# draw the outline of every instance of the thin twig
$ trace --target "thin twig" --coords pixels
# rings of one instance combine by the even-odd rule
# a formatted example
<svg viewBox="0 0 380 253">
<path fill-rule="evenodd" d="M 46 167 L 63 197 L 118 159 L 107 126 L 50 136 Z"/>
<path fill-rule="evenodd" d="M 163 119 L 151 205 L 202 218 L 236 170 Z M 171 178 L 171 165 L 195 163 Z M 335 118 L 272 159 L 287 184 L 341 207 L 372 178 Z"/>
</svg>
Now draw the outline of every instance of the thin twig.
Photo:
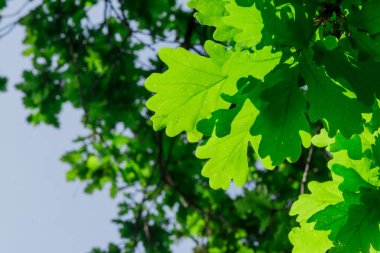
<svg viewBox="0 0 380 253">
<path fill-rule="evenodd" d="M 300 193 L 303 194 L 305 189 L 305 184 L 307 181 L 307 176 L 310 168 L 310 164 L 314 148 L 314 147 L 312 144 L 309 149 L 308 155 L 307 158 L 303 175 L 300 187 Z"/>
<path fill-rule="evenodd" d="M 13 31 L 16 26 L 18 25 L 21 19 L 19 19 L 15 20 L 15 21 L 8 24 L 0 28 L 0 38 L 3 38 L 4 37 Z"/>
<path fill-rule="evenodd" d="M 147 243 L 152 250 L 151 238 L 150 234 L 149 227 L 148 223 L 145 220 L 143 228 L 144 232 L 144 235 L 146 239 Z"/>
<path fill-rule="evenodd" d="M 2 19 L 3 18 L 9 18 L 17 16 L 33 1 L 28 1 L 24 3 L 19 9 L 12 13 L 0 15 Z"/>
</svg>

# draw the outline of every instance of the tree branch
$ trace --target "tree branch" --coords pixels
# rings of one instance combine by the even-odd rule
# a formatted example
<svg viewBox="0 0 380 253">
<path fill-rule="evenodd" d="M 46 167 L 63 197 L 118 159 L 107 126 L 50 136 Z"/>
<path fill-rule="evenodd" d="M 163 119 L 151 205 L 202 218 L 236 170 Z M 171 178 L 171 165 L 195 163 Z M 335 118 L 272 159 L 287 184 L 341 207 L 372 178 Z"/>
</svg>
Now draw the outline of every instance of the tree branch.
<svg viewBox="0 0 380 253">
<path fill-rule="evenodd" d="M 307 181 L 307 177 L 310 167 L 311 160 L 314 148 L 314 147 L 311 143 L 306 161 L 306 162 L 303 175 L 301 182 L 300 189 L 300 193 L 303 194 L 305 189 L 305 184 Z"/>
</svg>

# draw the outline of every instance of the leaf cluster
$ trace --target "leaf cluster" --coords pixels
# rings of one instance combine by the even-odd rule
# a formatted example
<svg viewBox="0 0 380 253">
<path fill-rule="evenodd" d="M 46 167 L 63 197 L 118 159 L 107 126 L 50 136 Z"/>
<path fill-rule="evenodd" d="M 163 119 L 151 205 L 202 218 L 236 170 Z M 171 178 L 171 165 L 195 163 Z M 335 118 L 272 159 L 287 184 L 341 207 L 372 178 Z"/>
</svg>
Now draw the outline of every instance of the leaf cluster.
<svg viewBox="0 0 380 253">
<path fill-rule="evenodd" d="M 380 2 L 376 0 L 348 1 L 268 1 L 264 0 L 248 1 L 216 1 L 192 0 L 187 4 L 196 10 L 195 16 L 200 24 L 214 27 L 213 39 L 206 42 L 204 47 L 207 57 L 182 49 L 162 49 L 159 53 L 160 58 L 169 68 L 164 73 L 151 75 L 145 82 L 146 88 L 155 94 L 147 101 L 147 107 L 156 114 L 152 117 L 154 130 L 165 129 L 167 136 L 175 136 L 184 132 L 189 142 L 200 142 L 195 154 L 199 159 L 207 159 L 201 174 L 208 178 L 211 188 L 228 189 L 232 179 L 237 186 L 245 185 L 252 165 L 269 169 L 300 161 L 304 149 L 313 149 L 323 138 L 321 148 L 326 148 L 332 180 L 322 183 L 310 182 L 310 194 L 302 195 L 294 204 L 290 213 L 297 216 L 300 228 L 294 228 L 289 236 L 296 252 L 327 252 L 376 252 L 380 250 L 380 218 L 377 214 L 379 199 L 379 177 L 376 141 L 379 127 L 377 120 L 380 82 L 379 68 Z M 311 157 L 306 160 L 304 179 L 309 171 Z M 250 163 L 253 148 L 256 164 Z"/>
</svg>

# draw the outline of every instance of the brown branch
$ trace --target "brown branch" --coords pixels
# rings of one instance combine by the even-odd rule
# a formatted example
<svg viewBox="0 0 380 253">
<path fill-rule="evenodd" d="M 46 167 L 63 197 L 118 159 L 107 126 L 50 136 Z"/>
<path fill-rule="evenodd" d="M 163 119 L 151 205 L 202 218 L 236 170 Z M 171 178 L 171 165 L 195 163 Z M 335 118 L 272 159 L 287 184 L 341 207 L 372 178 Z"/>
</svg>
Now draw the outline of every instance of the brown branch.
<svg viewBox="0 0 380 253">
<path fill-rule="evenodd" d="M 142 215 L 143 209 L 144 211 L 144 206 L 146 202 L 155 197 L 156 193 L 158 193 L 161 189 L 161 184 L 157 184 L 155 189 L 149 193 L 147 192 L 148 190 L 149 184 L 147 184 L 143 191 L 143 197 L 142 201 L 138 204 L 139 206 L 137 211 L 137 215 L 135 224 L 134 225 L 134 234 L 133 239 L 134 237 L 133 243 L 134 243 L 133 247 L 135 248 L 137 245 L 137 237 L 139 229 L 139 225 L 141 224 Z M 145 221 L 143 225 L 144 234 L 146 237 L 146 232 L 144 227 L 146 223 Z M 147 180 L 150 181 L 149 179 L 153 177 L 151 177 Z"/>
<path fill-rule="evenodd" d="M 19 23 L 21 21 L 21 17 L 20 19 L 18 19 L 0 28 L 0 39 L 1 39 L 11 33 L 14 29 Z"/>
<path fill-rule="evenodd" d="M 311 160 L 314 148 L 314 147 L 311 143 L 306 161 L 306 162 L 303 175 L 301 182 L 300 189 L 300 193 L 303 194 L 305 189 L 305 184 L 307 181 L 307 177 L 310 167 Z"/>
<path fill-rule="evenodd" d="M 152 250 L 151 238 L 149 228 L 149 224 L 148 226 L 147 222 L 144 222 L 144 226 L 143 227 L 144 231 L 144 235 L 146 239 L 147 243 L 150 247 Z"/>
</svg>

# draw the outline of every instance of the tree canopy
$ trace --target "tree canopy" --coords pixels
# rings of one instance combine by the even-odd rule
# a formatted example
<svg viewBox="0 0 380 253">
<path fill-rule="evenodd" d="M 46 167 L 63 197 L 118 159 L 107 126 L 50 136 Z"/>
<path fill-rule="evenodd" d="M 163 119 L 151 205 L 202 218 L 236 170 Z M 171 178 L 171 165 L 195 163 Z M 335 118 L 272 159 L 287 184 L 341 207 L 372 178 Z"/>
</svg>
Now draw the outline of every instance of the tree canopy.
<svg viewBox="0 0 380 253">
<path fill-rule="evenodd" d="M 69 103 L 83 112 L 82 122 L 89 134 L 75 138 L 80 147 L 63 155 L 61 160 L 71 166 L 65 177 L 70 181 L 81 180 L 87 193 L 109 188 L 111 197 L 122 196 L 117 217 L 113 220 L 119 229 L 121 241 L 110 243 L 107 249 L 92 249 L 92 253 L 110 253 L 133 252 L 140 248 L 145 252 L 171 252 L 172 244 L 184 238 L 194 241 L 196 253 L 312 252 L 380 252 L 380 142 L 378 133 L 380 126 L 380 15 L 380 0 L 320 0 L 316 1 L 264 0 L 191 0 L 187 2 L 171 0 L 43 0 L 23 16 L 10 21 L 5 16 L 1 20 L 3 27 L 18 23 L 26 28 L 24 54 L 32 59 L 33 68 L 23 72 L 23 81 L 16 86 L 23 94 L 23 103 L 30 113 L 27 119 L 32 125 L 45 124 L 60 127 L 59 116 L 65 103 Z M 0 89 L 4 90 L 6 79 L 0 79 Z M 6 1 L 0 1 L 0 7 L 6 7 Z M 242 189 L 231 188 L 231 182 Z"/>
</svg>

